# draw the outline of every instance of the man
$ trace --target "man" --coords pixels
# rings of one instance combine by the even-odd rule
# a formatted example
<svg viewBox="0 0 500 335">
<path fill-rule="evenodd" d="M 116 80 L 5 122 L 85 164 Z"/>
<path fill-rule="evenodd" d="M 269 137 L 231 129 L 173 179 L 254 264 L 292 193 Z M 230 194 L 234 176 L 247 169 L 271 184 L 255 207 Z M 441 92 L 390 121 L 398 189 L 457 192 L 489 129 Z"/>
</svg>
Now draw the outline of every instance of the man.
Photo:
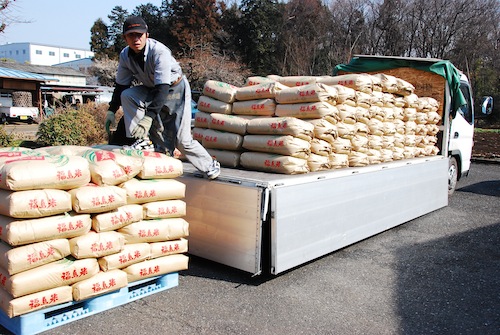
<svg viewBox="0 0 500 335">
<path fill-rule="evenodd" d="M 210 179 L 216 179 L 220 173 L 220 163 L 214 160 L 202 145 L 191 137 L 191 92 L 189 83 L 183 74 L 180 66 L 166 46 L 156 40 L 149 38 L 148 27 L 142 17 L 132 16 L 125 20 L 123 27 L 123 35 L 127 45 L 121 52 L 116 76 L 115 87 L 107 114 L 105 126 L 109 134 L 109 127 L 115 124 L 115 114 L 121 105 L 124 114 L 123 118 L 126 137 L 131 141 L 136 140 L 132 148 L 147 150 L 154 146 L 154 151 L 167 152 L 174 157 L 174 151 L 177 147 L 193 165 Z M 132 87 L 133 80 L 140 83 Z"/>
</svg>

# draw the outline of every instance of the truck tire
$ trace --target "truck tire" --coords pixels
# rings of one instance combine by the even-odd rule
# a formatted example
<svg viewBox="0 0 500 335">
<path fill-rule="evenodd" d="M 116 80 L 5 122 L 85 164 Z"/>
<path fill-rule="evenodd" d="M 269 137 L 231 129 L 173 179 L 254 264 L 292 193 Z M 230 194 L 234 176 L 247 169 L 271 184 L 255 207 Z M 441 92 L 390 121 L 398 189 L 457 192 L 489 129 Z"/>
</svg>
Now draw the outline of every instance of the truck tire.
<svg viewBox="0 0 500 335">
<path fill-rule="evenodd" d="M 5 114 L 1 114 L 0 118 L 1 122 L 1 124 L 5 125 L 9 122 L 7 122 L 7 118 Z"/>
<path fill-rule="evenodd" d="M 449 159 L 448 180 L 448 195 L 451 196 L 454 192 L 455 191 L 458 179 L 458 165 L 457 161 L 455 157 L 451 156 Z"/>
</svg>

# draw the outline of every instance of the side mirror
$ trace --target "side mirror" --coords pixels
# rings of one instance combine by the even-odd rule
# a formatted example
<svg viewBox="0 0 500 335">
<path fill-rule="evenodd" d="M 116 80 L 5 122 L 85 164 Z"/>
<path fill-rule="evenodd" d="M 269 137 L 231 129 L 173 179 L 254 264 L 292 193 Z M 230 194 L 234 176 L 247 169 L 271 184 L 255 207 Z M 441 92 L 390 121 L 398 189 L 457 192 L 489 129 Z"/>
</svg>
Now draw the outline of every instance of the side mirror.
<svg viewBox="0 0 500 335">
<path fill-rule="evenodd" d="M 481 113 L 484 115 L 490 115 L 493 111 L 493 97 L 489 96 L 484 96 L 483 98 L 482 96 L 481 109 Z"/>
</svg>

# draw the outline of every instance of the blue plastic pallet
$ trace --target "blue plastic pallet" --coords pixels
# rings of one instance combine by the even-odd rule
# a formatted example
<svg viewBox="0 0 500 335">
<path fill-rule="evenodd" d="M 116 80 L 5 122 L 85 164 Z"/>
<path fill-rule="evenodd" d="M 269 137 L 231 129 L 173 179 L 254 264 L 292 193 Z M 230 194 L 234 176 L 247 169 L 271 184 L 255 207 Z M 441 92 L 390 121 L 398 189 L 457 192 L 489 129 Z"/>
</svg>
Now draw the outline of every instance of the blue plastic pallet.
<svg viewBox="0 0 500 335">
<path fill-rule="evenodd" d="M 114 292 L 81 301 L 70 302 L 47 308 L 12 318 L 10 318 L 0 309 L 0 324 L 5 328 L 17 335 L 21 335 L 36 334 L 92 315 L 139 299 L 158 292 L 178 286 L 178 273 L 171 273 L 164 275 L 150 278 L 130 283 L 128 286 Z"/>
</svg>

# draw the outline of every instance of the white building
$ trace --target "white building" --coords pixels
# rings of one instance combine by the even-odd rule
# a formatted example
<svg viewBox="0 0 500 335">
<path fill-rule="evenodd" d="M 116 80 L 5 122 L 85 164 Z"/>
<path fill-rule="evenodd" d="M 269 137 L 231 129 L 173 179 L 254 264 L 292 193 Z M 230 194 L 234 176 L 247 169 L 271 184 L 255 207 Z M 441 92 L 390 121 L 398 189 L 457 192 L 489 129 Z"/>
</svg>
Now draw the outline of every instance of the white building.
<svg viewBox="0 0 500 335">
<path fill-rule="evenodd" d="M 46 65 L 51 66 L 57 64 L 94 57 L 94 52 L 88 50 L 82 49 L 69 48 L 51 45 L 39 44 L 26 42 L 22 43 L 11 43 L 0 45 L 0 58 L 11 59 L 21 64 L 26 63 L 34 65 Z"/>
</svg>

